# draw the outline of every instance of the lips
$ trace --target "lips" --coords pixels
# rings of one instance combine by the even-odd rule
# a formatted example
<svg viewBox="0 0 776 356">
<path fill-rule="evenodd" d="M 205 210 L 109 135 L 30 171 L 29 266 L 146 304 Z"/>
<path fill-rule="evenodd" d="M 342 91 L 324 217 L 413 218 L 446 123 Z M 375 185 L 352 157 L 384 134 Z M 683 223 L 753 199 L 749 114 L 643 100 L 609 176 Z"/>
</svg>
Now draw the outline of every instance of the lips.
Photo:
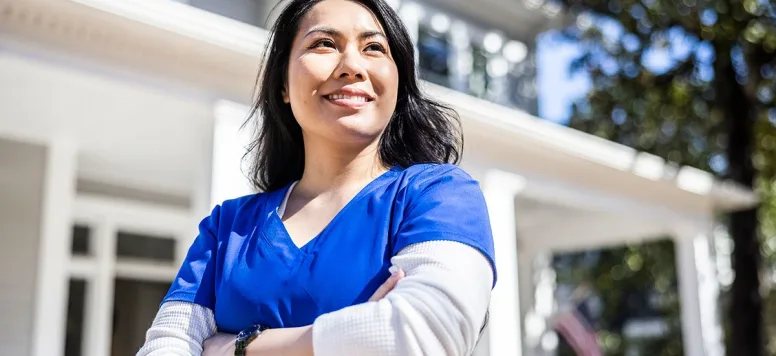
<svg viewBox="0 0 776 356">
<path fill-rule="evenodd" d="M 374 97 L 369 94 L 365 91 L 355 88 L 342 88 L 323 97 L 328 100 L 327 101 L 336 105 L 356 109 L 363 107 L 374 101 Z"/>
</svg>

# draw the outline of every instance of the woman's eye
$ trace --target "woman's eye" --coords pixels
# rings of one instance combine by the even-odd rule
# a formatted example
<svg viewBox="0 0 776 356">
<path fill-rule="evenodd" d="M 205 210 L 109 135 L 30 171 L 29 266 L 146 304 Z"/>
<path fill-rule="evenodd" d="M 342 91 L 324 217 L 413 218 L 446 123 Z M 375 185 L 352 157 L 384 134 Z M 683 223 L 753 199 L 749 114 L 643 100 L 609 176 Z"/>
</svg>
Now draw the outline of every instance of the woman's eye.
<svg viewBox="0 0 776 356">
<path fill-rule="evenodd" d="M 372 43 L 367 46 L 365 50 L 370 51 L 377 51 L 382 53 L 386 53 L 385 47 L 382 45 L 378 43 Z"/>
<path fill-rule="evenodd" d="M 331 48 L 335 48 L 335 47 L 334 43 L 330 40 L 320 40 L 316 42 L 309 48 L 322 48 L 326 47 Z"/>
</svg>

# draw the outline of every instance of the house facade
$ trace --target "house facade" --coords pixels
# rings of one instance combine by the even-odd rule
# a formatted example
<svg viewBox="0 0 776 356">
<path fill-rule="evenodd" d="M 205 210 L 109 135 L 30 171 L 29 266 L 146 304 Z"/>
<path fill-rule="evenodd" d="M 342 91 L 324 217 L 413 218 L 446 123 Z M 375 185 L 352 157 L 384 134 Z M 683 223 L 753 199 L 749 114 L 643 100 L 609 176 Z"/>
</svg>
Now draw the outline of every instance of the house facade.
<svg viewBox="0 0 776 356">
<path fill-rule="evenodd" d="M 246 117 L 267 34 L 262 28 L 275 16 L 273 2 L 245 0 L 224 1 L 0 0 L 0 239 L 5 247 L 0 255 L 0 355 L 65 356 L 134 355 L 196 232 L 197 223 L 220 201 L 252 192 L 241 171 L 241 158 L 251 132 L 239 129 Z M 714 214 L 750 206 L 756 201 L 752 192 L 688 167 L 673 167 L 661 159 L 536 119 L 536 68 L 534 39 L 538 32 L 565 23 L 558 9 L 537 0 L 504 1 L 427 0 L 422 2 L 393 1 L 416 43 L 421 76 L 427 93 L 455 108 L 461 114 L 466 142 L 462 167 L 481 182 L 491 215 L 500 279 L 493 293 L 490 323 L 476 355 L 552 355 L 558 341 L 548 324 L 558 307 L 548 257 L 551 252 L 583 249 L 670 236 L 676 240 L 685 355 L 722 355 L 721 332 L 716 314 L 716 279 L 710 246 Z"/>
</svg>

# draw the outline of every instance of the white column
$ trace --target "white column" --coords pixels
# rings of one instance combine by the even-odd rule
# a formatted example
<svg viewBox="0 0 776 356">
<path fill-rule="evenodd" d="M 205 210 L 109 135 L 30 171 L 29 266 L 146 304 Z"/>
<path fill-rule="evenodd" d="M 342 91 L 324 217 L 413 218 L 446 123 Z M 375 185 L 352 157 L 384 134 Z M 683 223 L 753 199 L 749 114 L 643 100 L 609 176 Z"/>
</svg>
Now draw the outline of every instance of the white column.
<svg viewBox="0 0 776 356">
<path fill-rule="evenodd" d="M 252 189 L 242 170 L 242 158 L 251 138 L 252 129 L 250 125 L 241 130 L 239 129 L 249 110 L 248 106 L 228 101 L 220 101 L 215 105 L 214 112 L 215 119 L 212 148 L 211 167 L 212 174 L 209 184 L 211 193 L 209 206 L 222 203 L 224 200 L 234 198 L 252 193 Z"/>
<path fill-rule="evenodd" d="M 520 308 L 523 334 L 522 345 L 523 354 L 532 356 L 547 355 L 549 350 L 554 351 L 552 344 L 548 347 L 547 342 L 549 327 L 548 323 L 556 309 L 555 292 L 556 288 L 554 271 L 551 264 L 552 260 L 552 251 L 533 249 L 529 246 L 519 245 L 519 253 L 518 267 L 520 294 Z M 541 238 L 541 236 L 526 236 L 521 234 L 521 239 L 532 238 Z"/>
<path fill-rule="evenodd" d="M 696 226 L 686 226 L 676 230 L 676 251 L 678 280 L 681 305 L 682 335 L 685 356 L 725 356 L 722 329 L 719 320 L 717 304 L 719 291 L 715 268 L 710 255 L 710 240 L 712 231 L 711 224 Z"/>
<path fill-rule="evenodd" d="M 199 223 L 210 214 L 215 204 L 219 204 L 222 202 L 213 200 L 214 195 L 219 199 L 225 199 L 227 194 L 222 191 L 215 193 L 213 187 L 213 180 L 218 179 L 222 187 L 230 188 L 234 185 L 222 181 L 214 165 L 215 156 L 236 155 L 227 161 L 237 166 L 232 168 L 239 174 L 239 163 L 248 142 L 238 142 L 235 138 L 238 132 L 240 121 L 230 117 L 240 112 L 247 113 L 248 107 L 224 102 L 215 104 L 208 127 L 211 133 L 202 144 L 200 154 L 202 158 L 196 172 L 197 176 L 194 188 L 190 195 L 191 201 L 190 207 L 191 223 L 186 229 L 180 232 L 180 236 L 176 242 L 176 265 L 182 264 L 193 241 L 199 233 Z M 216 140 L 222 145 L 231 143 L 243 148 L 242 154 L 231 149 L 216 151 Z M 225 131 L 222 123 L 219 127 L 219 116 L 226 116 L 229 123 Z M 238 192 L 248 194 L 247 186 L 244 178 L 242 184 L 235 187 L 246 189 Z M 234 107 L 234 114 L 230 114 L 230 107 Z M 226 137 L 230 132 L 233 137 Z M 229 174 L 234 174 L 230 169 Z M 248 115 L 243 114 L 243 118 Z"/>
<path fill-rule="evenodd" d="M 50 142 L 47 153 L 44 186 L 43 211 L 41 224 L 38 266 L 35 295 L 35 314 L 32 333 L 31 356 L 55 356 L 63 354 L 66 322 L 68 285 L 68 272 L 65 267 L 69 258 L 71 246 L 71 218 L 76 187 L 77 173 L 77 148 L 74 142 L 63 139 Z"/>
<path fill-rule="evenodd" d="M 535 283 L 533 308 L 531 311 L 536 319 L 532 320 L 533 326 L 536 330 L 532 330 L 532 335 L 535 339 L 529 354 L 534 356 L 549 355 L 555 355 L 557 350 L 558 337 L 550 324 L 558 308 L 557 302 L 555 297 L 557 288 L 555 271 L 552 265 L 553 254 L 551 250 L 544 250 L 539 253 L 537 253 L 533 263 Z M 533 236 L 533 238 L 541 238 L 538 236 Z"/>
<path fill-rule="evenodd" d="M 520 317 L 520 295 L 516 223 L 515 218 L 515 197 L 523 189 L 525 182 L 522 177 L 501 171 L 491 171 L 486 174 L 483 190 L 489 211 L 495 247 L 496 266 L 498 273 L 498 282 L 492 293 L 490 311 L 489 338 L 489 345 L 490 355 L 522 355 L 522 335 Z"/>
<path fill-rule="evenodd" d="M 536 330 L 536 324 L 531 322 L 539 319 L 534 309 L 535 286 L 534 281 L 534 261 L 537 251 L 526 248 L 523 244 L 519 244 L 517 256 L 519 303 L 519 321 L 521 328 L 522 351 L 524 355 L 533 355 L 531 350 L 538 345 L 538 340 L 541 335 L 532 335 Z"/>
<path fill-rule="evenodd" d="M 93 237 L 94 241 L 94 252 L 97 268 L 93 277 L 87 280 L 87 286 L 85 300 L 83 355 L 88 356 L 96 356 L 111 355 L 115 279 L 117 229 L 114 223 L 105 217 L 99 217 L 98 221 L 93 225 L 94 231 Z"/>
</svg>

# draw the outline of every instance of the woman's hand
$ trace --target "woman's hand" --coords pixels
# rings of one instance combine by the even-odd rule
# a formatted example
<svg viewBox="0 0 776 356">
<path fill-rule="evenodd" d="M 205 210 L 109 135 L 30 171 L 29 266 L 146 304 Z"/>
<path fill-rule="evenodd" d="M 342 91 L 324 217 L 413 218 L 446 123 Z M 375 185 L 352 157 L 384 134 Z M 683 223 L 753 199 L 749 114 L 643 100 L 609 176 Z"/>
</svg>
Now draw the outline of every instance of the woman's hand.
<svg viewBox="0 0 776 356">
<path fill-rule="evenodd" d="M 403 279 L 405 275 L 403 271 L 399 269 L 394 266 L 390 270 L 392 273 L 390 277 L 379 287 L 369 299 L 370 302 L 380 300 L 385 297 L 388 293 L 394 289 L 399 280 Z"/>
</svg>

